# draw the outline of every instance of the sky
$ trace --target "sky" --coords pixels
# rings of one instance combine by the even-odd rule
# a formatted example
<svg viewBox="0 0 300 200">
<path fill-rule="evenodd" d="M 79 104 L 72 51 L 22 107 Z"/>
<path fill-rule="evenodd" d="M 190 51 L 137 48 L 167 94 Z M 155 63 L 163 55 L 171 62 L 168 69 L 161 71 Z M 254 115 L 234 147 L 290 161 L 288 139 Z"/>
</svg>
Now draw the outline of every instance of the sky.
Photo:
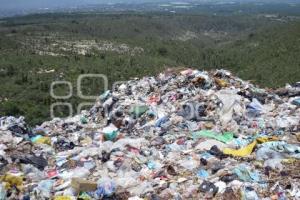
<svg viewBox="0 0 300 200">
<path fill-rule="evenodd" d="M 78 6 L 90 4 L 96 4 L 115 3 L 130 3 L 135 2 L 133 3 L 142 2 L 149 2 L 162 1 L 160 0 L 0 0 L 0 9 L 4 9 L 27 8 L 49 7 L 53 7 L 74 6 Z"/>
<path fill-rule="evenodd" d="M 96 4 L 115 3 L 132 3 L 153 2 L 157 2 L 168 1 L 166 0 L 0 0 L 0 11 L 3 10 L 7 11 L 11 10 L 28 9 L 51 8 L 64 7 L 75 7 L 92 4 Z M 172 0 L 175 1 L 182 1 L 180 2 L 189 1 L 193 1 L 202 2 L 217 1 L 215 0 Z M 288 0 L 260 0 L 263 1 L 280 1 L 285 2 Z M 257 0 L 235 0 L 238 1 L 259 1 Z M 220 1 L 233 1 L 231 0 L 217 0 Z M 294 0 L 292 1 L 296 1 L 300 2 L 300 0 Z"/>
</svg>

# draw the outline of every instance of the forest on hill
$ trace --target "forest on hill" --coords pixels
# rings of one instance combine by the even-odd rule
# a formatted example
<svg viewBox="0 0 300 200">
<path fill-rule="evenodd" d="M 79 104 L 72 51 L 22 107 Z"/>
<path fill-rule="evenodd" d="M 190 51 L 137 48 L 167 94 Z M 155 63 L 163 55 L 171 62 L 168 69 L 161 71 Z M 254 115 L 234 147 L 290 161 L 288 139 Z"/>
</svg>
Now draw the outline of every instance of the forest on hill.
<svg viewBox="0 0 300 200">
<path fill-rule="evenodd" d="M 191 14 L 186 13 L 176 14 L 153 12 L 144 13 L 126 12 L 124 13 L 70 13 L 40 14 L 0 19 L 0 115 L 24 115 L 31 124 L 37 124 L 49 118 L 49 106 L 56 100 L 50 97 L 50 87 L 52 82 L 62 80 L 72 82 L 76 91 L 76 80 L 80 74 L 107 74 L 110 85 L 117 81 L 127 80 L 134 77 L 142 77 L 148 75 L 154 75 L 169 67 L 191 67 L 204 70 L 225 68 L 229 70 L 239 77 L 264 87 L 280 87 L 300 80 L 300 19 L 296 16 L 248 14 L 233 15 Z M 101 94 L 102 83 L 94 80 L 87 80 L 84 87 L 85 94 L 97 95 Z M 75 95 L 67 101 L 77 106 L 82 100 Z M 58 93 L 64 94 L 66 88 L 57 88 Z"/>
</svg>

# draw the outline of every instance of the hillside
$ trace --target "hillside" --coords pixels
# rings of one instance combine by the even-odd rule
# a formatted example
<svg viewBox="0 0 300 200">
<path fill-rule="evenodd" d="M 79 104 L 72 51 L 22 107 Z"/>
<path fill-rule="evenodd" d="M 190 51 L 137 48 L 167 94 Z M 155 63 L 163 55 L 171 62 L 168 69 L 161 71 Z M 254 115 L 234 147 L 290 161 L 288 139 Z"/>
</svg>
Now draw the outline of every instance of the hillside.
<svg viewBox="0 0 300 200">
<path fill-rule="evenodd" d="M 63 80 L 70 81 L 75 85 L 78 75 L 89 73 L 104 74 L 108 76 L 109 83 L 147 75 L 154 75 L 168 67 L 184 66 L 205 69 L 225 68 L 230 70 L 242 78 L 249 80 L 264 87 L 280 87 L 300 80 L 300 26 L 298 18 L 285 16 L 241 15 L 222 16 L 191 14 L 179 14 L 175 15 L 158 13 L 139 14 L 135 13 L 119 14 L 98 14 L 74 13 L 72 14 L 48 14 L 2 19 L 0 23 L 0 82 L 0 115 L 25 115 L 31 124 L 37 124 L 49 118 L 49 107 L 55 100 L 50 97 L 49 91 L 51 83 L 56 80 Z M 101 94 L 101 82 L 94 81 L 85 83 L 84 91 L 90 94 Z M 75 96 L 68 101 L 75 105 L 83 101 Z M 64 111 L 57 111 L 63 115 Z M 59 89 L 63 93 L 63 87 Z"/>
</svg>

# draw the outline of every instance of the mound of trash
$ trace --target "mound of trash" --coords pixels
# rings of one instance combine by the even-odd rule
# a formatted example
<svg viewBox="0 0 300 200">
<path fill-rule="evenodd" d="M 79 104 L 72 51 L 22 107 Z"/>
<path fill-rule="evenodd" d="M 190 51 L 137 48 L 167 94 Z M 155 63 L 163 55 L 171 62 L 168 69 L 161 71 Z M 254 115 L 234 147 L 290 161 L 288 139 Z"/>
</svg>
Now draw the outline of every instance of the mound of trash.
<svg viewBox="0 0 300 200">
<path fill-rule="evenodd" d="M 134 200 L 145 199 L 149 200 L 172 199 L 222 199 L 267 200 L 300 199 L 300 82 L 277 90 L 259 88 L 234 76 L 229 71 L 219 70 L 208 72 L 190 69 L 168 70 L 155 77 L 145 77 L 118 84 L 113 89 L 102 94 L 91 109 L 73 117 L 64 119 L 56 118 L 32 129 L 27 126 L 23 117 L 16 118 L 11 116 L 0 118 L 0 199 L 44 199 L 65 200 L 80 199 L 84 200 L 95 199 L 127 199 Z"/>
</svg>

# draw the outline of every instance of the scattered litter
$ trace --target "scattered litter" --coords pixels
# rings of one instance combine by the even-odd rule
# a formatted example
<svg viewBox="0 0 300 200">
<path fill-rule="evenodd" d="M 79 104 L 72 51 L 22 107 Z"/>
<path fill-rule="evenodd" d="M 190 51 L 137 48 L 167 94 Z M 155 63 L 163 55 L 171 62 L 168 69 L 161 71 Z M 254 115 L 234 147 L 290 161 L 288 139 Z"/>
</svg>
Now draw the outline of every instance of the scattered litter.
<svg viewBox="0 0 300 200">
<path fill-rule="evenodd" d="M 190 69 L 179 72 L 169 70 L 154 77 L 145 77 L 141 79 L 133 79 L 116 86 L 113 91 L 104 91 L 91 109 L 73 117 L 62 119 L 56 118 L 32 129 L 28 127 L 23 117 L 4 116 L 0 117 L 0 199 L 52 199 L 56 200 L 129 199 L 133 200 L 180 199 L 242 199 L 247 200 L 270 199 L 300 199 L 300 193 L 300 160 L 300 96 L 300 85 L 289 85 L 281 90 L 261 89 L 246 81 L 241 80 L 225 70 L 219 70 L 208 72 Z"/>
</svg>

